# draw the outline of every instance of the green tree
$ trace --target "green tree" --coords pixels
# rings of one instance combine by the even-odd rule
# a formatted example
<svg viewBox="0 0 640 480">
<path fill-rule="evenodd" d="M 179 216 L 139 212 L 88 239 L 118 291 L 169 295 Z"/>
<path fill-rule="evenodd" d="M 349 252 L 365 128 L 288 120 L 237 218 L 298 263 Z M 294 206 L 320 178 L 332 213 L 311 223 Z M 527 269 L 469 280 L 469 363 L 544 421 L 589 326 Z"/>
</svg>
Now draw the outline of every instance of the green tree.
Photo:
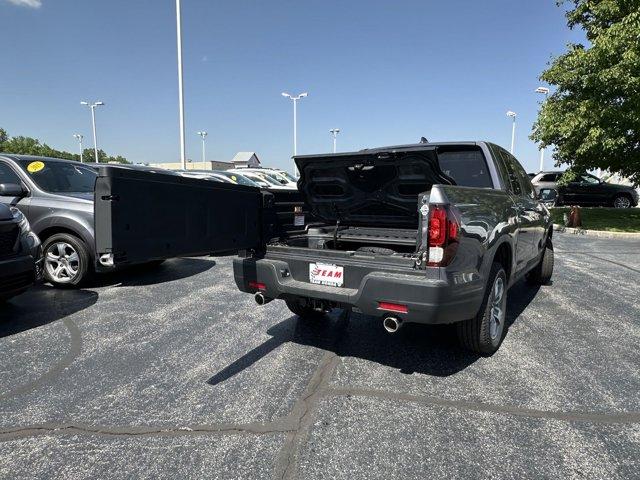
<svg viewBox="0 0 640 480">
<path fill-rule="evenodd" d="M 570 44 L 566 53 L 553 60 L 540 79 L 557 88 L 543 104 L 530 138 L 546 146 L 553 146 L 556 164 L 568 164 L 573 171 L 601 169 L 619 173 L 640 184 L 640 0 L 570 0 L 572 7 L 566 14 L 569 28 L 582 28 L 590 45 Z M 561 0 L 557 4 L 565 4 L 568 0 Z"/>
<path fill-rule="evenodd" d="M 64 151 L 60 151 L 53 148 L 46 144 L 41 143 L 38 139 L 23 136 L 9 137 L 7 133 L 4 129 L 0 128 L 0 152 L 56 158 L 60 158 L 78 161 L 80 160 L 80 155 Z M 127 164 L 131 163 L 124 157 L 120 156 L 110 156 L 99 148 L 98 153 L 99 162 L 104 163 L 120 163 Z M 93 149 L 88 148 L 83 150 L 83 160 L 86 162 L 95 162 L 95 154 Z"/>
</svg>

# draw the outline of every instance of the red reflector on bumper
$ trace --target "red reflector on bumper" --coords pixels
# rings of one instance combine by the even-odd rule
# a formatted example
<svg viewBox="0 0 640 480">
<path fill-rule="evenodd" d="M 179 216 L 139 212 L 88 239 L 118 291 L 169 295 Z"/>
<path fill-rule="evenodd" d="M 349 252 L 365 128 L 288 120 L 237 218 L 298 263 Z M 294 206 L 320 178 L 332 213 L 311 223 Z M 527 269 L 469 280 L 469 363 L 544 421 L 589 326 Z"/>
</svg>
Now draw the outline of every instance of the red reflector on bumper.
<svg viewBox="0 0 640 480">
<path fill-rule="evenodd" d="M 264 283 L 258 282 L 250 281 L 248 285 L 251 288 L 259 290 L 266 290 L 266 286 Z"/>
<path fill-rule="evenodd" d="M 379 310 L 383 310 L 401 313 L 407 313 L 408 309 L 406 305 L 392 303 L 386 302 L 378 302 L 378 308 Z"/>
</svg>

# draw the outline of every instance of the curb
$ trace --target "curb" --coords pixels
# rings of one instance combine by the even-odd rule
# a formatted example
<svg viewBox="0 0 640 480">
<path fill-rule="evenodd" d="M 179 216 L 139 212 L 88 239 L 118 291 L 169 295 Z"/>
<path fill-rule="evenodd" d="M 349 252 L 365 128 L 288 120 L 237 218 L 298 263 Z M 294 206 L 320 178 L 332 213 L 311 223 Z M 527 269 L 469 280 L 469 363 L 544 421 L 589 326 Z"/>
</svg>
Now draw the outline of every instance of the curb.
<svg viewBox="0 0 640 480">
<path fill-rule="evenodd" d="M 564 233 L 578 235 L 586 235 L 594 237 L 609 238 L 619 238 L 640 239 L 640 233 L 630 232 L 615 232 L 607 231 L 589 230 L 578 228 L 572 228 L 561 226 L 563 225 L 555 224 L 553 226 L 555 231 L 560 233 Z"/>
</svg>

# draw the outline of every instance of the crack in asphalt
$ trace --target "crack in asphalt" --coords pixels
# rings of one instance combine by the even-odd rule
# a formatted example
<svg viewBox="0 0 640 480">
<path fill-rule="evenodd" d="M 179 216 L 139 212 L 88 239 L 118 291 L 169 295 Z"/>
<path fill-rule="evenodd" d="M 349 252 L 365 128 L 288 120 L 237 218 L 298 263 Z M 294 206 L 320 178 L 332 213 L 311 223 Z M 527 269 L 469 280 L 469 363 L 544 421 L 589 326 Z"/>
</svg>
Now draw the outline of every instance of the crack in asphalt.
<svg viewBox="0 0 640 480">
<path fill-rule="evenodd" d="M 70 336 L 69 345 L 69 349 L 62 359 L 49 368 L 43 375 L 12 390 L 0 395 L 0 401 L 5 400 L 16 395 L 23 394 L 35 389 L 43 384 L 47 383 L 60 374 L 80 355 L 82 348 L 82 342 L 81 333 L 78 327 L 72 319 L 65 318 L 62 322 L 68 331 Z"/>
<path fill-rule="evenodd" d="M 274 478 L 283 480 L 296 478 L 300 449 L 306 442 L 313 420 L 313 414 L 319 401 L 323 396 L 323 391 L 340 361 L 336 348 L 326 351 L 304 392 L 295 404 L 289 417 L 295 419 L 297 425 L 295 430 L 289 433 L 275 463 L 275 469 Z M 342 337 L 341 333 L 347 328 L 351 312 L 348 308 L 341 313 L 335 333 L 334 346 L 337 346 Z"/>
<path fill-rule="evenodd" d="M 240 435 L 258 435 L 288 433 L 294 430 L 295 426 L 285 419 L 281 421 L 262 423 L 236 424 L 191 425 L 179 426 L 173 426 L 165 428 L 159 427 L 126 427 L 96 426 L 77 424 L 43 424 L 0 430 L 0 441 L 11 440 L 15 438 L 54 434 L 88 434 L 102 436 L 129 436 L 133 437 L 166 436 L 190 436 L 207 434 Z"/>
<path fill-rule="evenodd" d="M 376 398 L 386 400 L 394 400 L 470 411 L 512 415 L 522 417 L 564 421 L 571 422 L 584 422 L 600 424 L 635 424 L 640 423 L 640 412 L 599 413 L 593 412 L 569 412 L 542 410 L 505 405 L 492 404 L 474 401 L 460 400 L 450 400 L 436 397 L 397 393 L 384 390 L 380 390 L 344 387 L 345 388 L 328 388 L 323 392 L 325 396 L 354 396 Z"/>
</svg>

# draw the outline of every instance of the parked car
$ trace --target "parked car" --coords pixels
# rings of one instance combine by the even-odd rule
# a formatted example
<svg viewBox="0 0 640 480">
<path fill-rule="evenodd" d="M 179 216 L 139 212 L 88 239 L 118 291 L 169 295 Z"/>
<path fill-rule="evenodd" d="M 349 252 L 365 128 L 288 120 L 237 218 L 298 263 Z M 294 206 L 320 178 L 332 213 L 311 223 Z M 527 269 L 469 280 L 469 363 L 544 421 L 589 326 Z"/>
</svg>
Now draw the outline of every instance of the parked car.
<svg viewBox="0 0 640 480">
<path fill-rule="evenodd" d="M 212 181 L 222 183 L 233 183 L 229 179 L 225 177 L 212 172 L 213 171 L 193 171 L 189 170 L 185 171 L 180 170 L 175 172 L 179 173 L 182 177 L 194 178 Z"/>
<path fill-rule="evenodd" d="M 387 332 L 394 332 L 408 322 L 431 324 L 455 323 L 461 344 L 473 351 L 488 355 L 498 349 L 506 329 L 507 289 L 524 276 L 533 284 L 549 283 L 553 269 L 552 223 L 548 210 L 538 202 L 529 178 L 516 159 L 503 148 L 484 142 L 420 144 L 380 148 L 351 153 L 294 157 L 301 175 L 299 183 L 304 202 L 313 215 L 294 225 L 282 225 L 273 211 L 273 194 L 236 185 L 223 185 L 198 194 L 197 200 L 210 207 L 197 213 L 188 209 L 167 211 L 167 204 L 141 203 L 135 194 L 123 195 L 121 185 L 130 185 L 132 193 L 141 189 L 156 197 L 155 183 L 139 177 L 136 189 L 134 178 L 114 178 L 108 171 L 98 177 L 97 185 L 103 197 L 120 191 L 116 206 L 97 200 L 96 222 L 111 222 L 109 231 L 97 238 L 99 252 L 113 248 L 132 253 L 139 244 L 139 233 L 125 229 L 114 219 L 120 215 L 138 216 L 146 212 L 139 229 L 157 228 L 157 236 L 147 242 L 146 248 L 160 248 L 172 238 L 172 232 L 154 227 L 161 218 L 162 225 L 194 222 L 206 215 L 206 224 L 223 226 L 207 239 L 197 228 L 175 250 L 182 255 L 235 249 L 242 254 L 233 263 L 235 281 L 240 290 L 253 294 L 258 305 L 281 298 L 293 313 L 307 319 L 319 319 L 333 307 L 349 308 L 380 319 Z M 167 198 L 181 198 L 190 206 L 196 201 L 190 187 L 177 181 Z"/>
<path fill-rule="evenodd" d="M 538 195 L 542 189 L 553 189 L 557 191 L 556 205 L 604 206 L 619 208 L 630 208 L 638 205 L 638 192 L 631 186 L 607 183 L 595 176 L 587 173 L 578 175 L 575 180 L 566 185 L 559 187 L 557 183 L 564 172 L 541 172 L 531 181 Z"/>
<path fill-rule="evenodd" d="M 0 155 L 0 183 L 5 184 L 5 191 L 0 193 L 0 203 L 13 205 L 25 215 L 34 231 L 42 241 L 44 254 L 43 276 L 45 280 L 58 287 L 71 287 L 79 285 L 93 273 L 111 270 L 113 266 L 101 261 L 95 252 L 94 231 L 94 188 L 97 175 L 98 164 L 82 164 L 76 161 L 20 155 Z M 113 166 L 113 168 L 150 174 L 160 174 L 178 177 L 175 173 L 150 167 L 126 165 Z M 160 262 L 158 258 L 146 258 L 139 263 Z"/>
<path fill-rule="evenodd" d="M 253 172 L 263 176 L 266 176 L 278 183 L 280 185 L 291 188 L 297 188 L 297 180 L 290 175 L 286 172 L 280 170 L 268 168 L 244 168 L 239 171 Z"/>
<path fill-rule="evenodd" d="M 36 235 L 32 232 L 28 221 L 20 210 L 0 203 L 0 302 L 5 301 L 26 291 L 40 276 L 42 269 L 42 250 L 40 241 Z M 0 196 L 7 196 L 17 194 L 19 186 L 4 183 L 2 179 L 2 168 L 0 164 Z"/>
<path fill-rule="evenodd" d="M 251 169 L 241 168 L 243 169 L 238 169 L 228 170 L 228 172 L 240 174 L 244 176 L 257 183 L 267 184 L 265 188 L 277 190 L 290 190 L 295 189 L 295 186 L 293 187 L 288 184 L 283 184 L 278 180 L 271 175 L 269 175 L 265 172 L 258 171 Z"/>
</svg>

